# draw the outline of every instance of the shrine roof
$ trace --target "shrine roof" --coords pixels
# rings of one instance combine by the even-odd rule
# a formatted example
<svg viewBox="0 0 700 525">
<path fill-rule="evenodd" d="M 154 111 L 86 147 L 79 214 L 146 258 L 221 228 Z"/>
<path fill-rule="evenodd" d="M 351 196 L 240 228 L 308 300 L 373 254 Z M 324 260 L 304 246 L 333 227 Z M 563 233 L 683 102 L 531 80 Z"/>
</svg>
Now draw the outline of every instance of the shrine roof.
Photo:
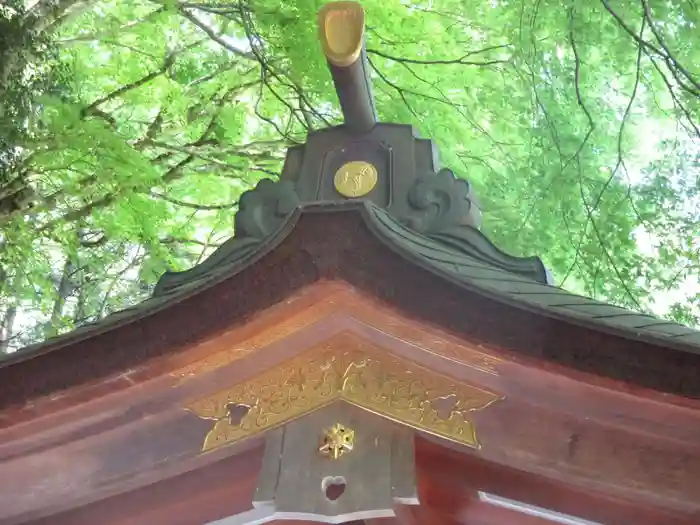
<svg viewBox="0 0 700 525">
<path fill-rule="evenodd" d="M 463 338 L 567 368 L 687 397 L 700 397 L 697 372 L 700 368 L 700 334 L 688 328 L 575 295 L 547 283 L 545 270 L 538 258 L 518 259 L 502 254 L 475 228 L 460 229 L 459 235 L 428 236 L 415 231 L 384 210 L 367 201 L 339 201 L 296 206 L 258 232 L 259 236 L 243 235 L 246 216 L 260 218 L 258 206 L 279 210 L 258 197 L 242 200 L 237 217 L 238 237 L 231 238 L 204 262 L 188 271 L 163 275 L 152 298 L 97 322 L 7 356 L 0 363 L 0 405 L 13 403 L 133 369 L 153 358 L 173 354 L 231 327 L 245 324 L 250 316 L 286 300 L 317 281 L 342 281 L 392 308 Z M 265 181 L 261 185 L 276 193 L 286 183 Z"/>
<path fill-rule="evenodd" d="M 165 274 L 150 298 L 132 307 L 116 312 L 97 322 L 84 325 L 70 332 L 4 357 L 3 361 L 21 360 L 42 353 L 45 349 L 69 344 L 138 320 L 178 302 L 233 276 L 271 250 L 292 232 L 300 215 L 307 213 L 315 215 L 353 210 L 360 211 L 370 229 L 379 240 L 408 260 L 439 275 L 453 283 L 519 308 L 531 310 L 541 315 L 577 322 L 629 338 L 652 341 L 662 345 L 682 345 L 684 351 L 700 353 L 700 332 L 679 324 L 575 294 L 547 282 L 549 278 L 544 267 L 538 269 L 538 258 L 520 259 L 508 256 L 496 248 L 475 229 L 469 241 L 423 235 L 404 225 L 385 210 L 370 203 L 351 202 L 303 206 L 289 216 L 282 228 L 263 239 L 229 239 L 208 259 L 188 271 Z M 511 262 L 512 269 L 503 268 Z M 524 265 L 531 271 L 523 270 Z"/>
<path fill-rule="evenodd" d="M 415 233 L 400 224 L 384 211 L 374 208 L 370 212 L 382 236 L 398 247 L 404 248 L 425 264 L 447 275 L 456 282 L 467 284 L 488 294 L 519 306 L 535 308 L 543 314 L 555 315 L 592 323 L 631 335 L 685 343 L 698 346 L 700 352 L 700 331 L 650 315 L 608 304 L 569 292 L 562 288 L 511 272 L 456 248 Z"/>
<path fill-rule="evenodd" d="M 538 257 L 514 257 L 500 250 L 480 231 L 481 213 L 470 183 L 439 166 L 435 146 L 408 125 L 377 122 L 361 31 L 351 31 L 355 43 L 349 54 L 324 45 L 346 123 L 310 133 L 306 144 L 289 147 L 280 181 L 264 180 L 240 197 L 233 236 L 203 262 L 187 271 L 162 275 L 151 298 L 99 321 L 8 356 L 0 362 L 0 436 L 0 458 L 12 481 L 0 495 L 1 523 L 173 522 L 242 523 L 290 516 L 319 518 L 330 523 L 357 517 L 400 515 L 409 502 L 425 514 L 401 514 L 422 523 L 469 519 L 506 519 L 493 498 L 601 522 L 696 523 L 700 457 L 695 446 L 700 425 L 700 331 L 576 295 L 555 286 Z M 338 12 L 318 25 L 331 36 L 365 24 L 360 4 L 330 3 L 320 13 Z M 329 464 L 320 453 L 331 452 L 333 458 L 352 452 L 352 463 Z M 326 489 L 347 486 L 347 496 L 338 504 Z"/>
</svg>

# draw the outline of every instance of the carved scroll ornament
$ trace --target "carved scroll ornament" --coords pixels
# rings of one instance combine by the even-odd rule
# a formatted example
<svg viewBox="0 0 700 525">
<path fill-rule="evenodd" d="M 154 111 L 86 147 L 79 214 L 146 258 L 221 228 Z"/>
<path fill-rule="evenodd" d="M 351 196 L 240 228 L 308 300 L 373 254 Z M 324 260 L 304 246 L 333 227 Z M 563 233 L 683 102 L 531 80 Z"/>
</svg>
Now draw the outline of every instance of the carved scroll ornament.
<svg viewBox="0 0 700 525">
<path fill-rule="evenodd" d="M 481 262 L 534 280 L 543 284 L 551 284 L 551 277 L 539 257 L 514 257 L 500 250 L 479 230 L 481 223 L 481 211 L 471 185 L 468 181 L 458 178 L 450 169 L 444 168 L 435 173 L 427 173 L 418 177 L 410 187 L 406 199 L 409 211 L 396 219 L 404 226 L 444 246 L 458 251 Z M 426 254 L 427 258 L 431 258 L 429 249 Z"/>
<path fill-rule="evenodd" d="M 252 238 L 261 240 L 272 234 L 283 225 L 300 202 L 293 183 L 289 181 L 274 181 L 267 179 L 262 179 L 254 189 L 246 192 L 241 197 L 239 203 L 239 209 L 235 217 L 235 223 L 234 234 L 237 239 Z"/>
<path fill-rule="evenodd" d="M 165 273 L 158 282 L 154 291 L 154 296 L 164 295 L 201 281 L 205 281 L 215 275 L 220 271 L 233 268 L 243 263 L 260 248 L 263 243 L 280 229 L 299 205 L 299 199 L 293 183 L 289 181 L 274 181 L 264 178 L 251 190 L 244 192 L 240 199 L 238 211 L 234 218 L 235 228 L 234 237 L 227 240 L 205 261 L 186 271 Z"/>
<path fill-rule="evenodd" d="M 329 342 L 239 385 L 191 403 L 187 409 L 200 417 L 213 420 L 215 424 L 204 440 L 203 450 L 208 451 L 246 438 L 285 423 L 339 399 L 408 426 L 475 448 L 479 447 L 473 423 L 468 419 L 469 412 L 483 409 L 500 399 L 498 395 L 469 385 L 463 384 L 404 360 L 383 353 L 347 334 Z"/>
<path fill-rule="evenodd" d="M 427 173 L 418 177 L 408 191 L 407 200 L 411 213 L 402 218 L 404 223 L 412 229 L 421 233 L 428 235 L 461 226 L 469 226 L 479 230 L 481 219 L 481 212 L 469 182 L 459 178 L 449 169 L 444 168 L 435 173 Z"/>
</svg>

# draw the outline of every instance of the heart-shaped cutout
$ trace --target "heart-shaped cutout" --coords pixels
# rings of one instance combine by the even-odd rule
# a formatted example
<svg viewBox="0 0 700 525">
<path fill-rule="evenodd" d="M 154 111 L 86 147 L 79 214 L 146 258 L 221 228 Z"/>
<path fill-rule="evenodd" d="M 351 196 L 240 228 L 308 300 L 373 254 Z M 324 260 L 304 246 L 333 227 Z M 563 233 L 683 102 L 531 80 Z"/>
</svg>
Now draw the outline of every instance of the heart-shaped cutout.
<svg viewBox="0 0 700 525">
<path fill-rule="evenodd" d="M 321 487 L 322 491 L 328 500 L 335 501 L 339 499 L 345 491 L 347 483 L 344 477 L 340 476 L 327 476 L 322 481 Z"/>
</svg>

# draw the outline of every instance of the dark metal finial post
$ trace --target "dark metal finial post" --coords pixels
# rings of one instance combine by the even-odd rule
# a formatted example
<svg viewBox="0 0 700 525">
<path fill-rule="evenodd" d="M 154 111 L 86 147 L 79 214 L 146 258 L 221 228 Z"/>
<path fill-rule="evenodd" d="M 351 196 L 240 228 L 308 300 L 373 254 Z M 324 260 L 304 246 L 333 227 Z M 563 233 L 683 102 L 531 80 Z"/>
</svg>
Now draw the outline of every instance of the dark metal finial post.
<svg viewBox="0 0 700 525">
<path fill-rule="evenodd" d="M 377 122 L 377 115 L 371 88 L 364 41 L 365 18 L 364 11 L 358 2 L 347 1 L 327 3 L 319 12 L 318 18 L 320 39 L 325 53 L 344 117 L 345 124 L 353 133 L 363 133 L 369 131 Z"/>
</svg>

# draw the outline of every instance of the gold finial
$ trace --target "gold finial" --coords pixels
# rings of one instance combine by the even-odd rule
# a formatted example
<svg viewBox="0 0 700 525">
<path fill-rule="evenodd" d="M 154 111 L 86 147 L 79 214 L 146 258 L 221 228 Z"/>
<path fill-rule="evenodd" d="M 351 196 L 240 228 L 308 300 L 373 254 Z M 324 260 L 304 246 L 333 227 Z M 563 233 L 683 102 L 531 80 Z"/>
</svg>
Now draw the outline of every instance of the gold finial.
<svg viewBox="0 0 700 525">
<path fill-rule="evenodd" d="M 361 54 L 363 45 L 365 21 L 364 11 L 359 3 L 350 1 L 330 2 L 322 7 L 318 13 L 319 35 L 325 54 L 329 62 L 336 66 L 346 67 L 354 63 Z"/>
<path fill-rule="evenodd" d="M 342 195 L 346 197 L 353 198 L 361 197 L 369 193 L 376 186 L 378 179 L 377 169 L 370 163 L 363 161 L 352 161 L 343 165 L 336 173 L 334 179 L 334 184 L 337 191 Z"/>
<path fill-rule="evenodd" d="M 354 444 L 354 431 L 337 422 L 334 426 L 326 430 L 319 451 L 323 455 L 327 456 L 335 460 L 345 453 L 352 451 Z"/>
</svg>

